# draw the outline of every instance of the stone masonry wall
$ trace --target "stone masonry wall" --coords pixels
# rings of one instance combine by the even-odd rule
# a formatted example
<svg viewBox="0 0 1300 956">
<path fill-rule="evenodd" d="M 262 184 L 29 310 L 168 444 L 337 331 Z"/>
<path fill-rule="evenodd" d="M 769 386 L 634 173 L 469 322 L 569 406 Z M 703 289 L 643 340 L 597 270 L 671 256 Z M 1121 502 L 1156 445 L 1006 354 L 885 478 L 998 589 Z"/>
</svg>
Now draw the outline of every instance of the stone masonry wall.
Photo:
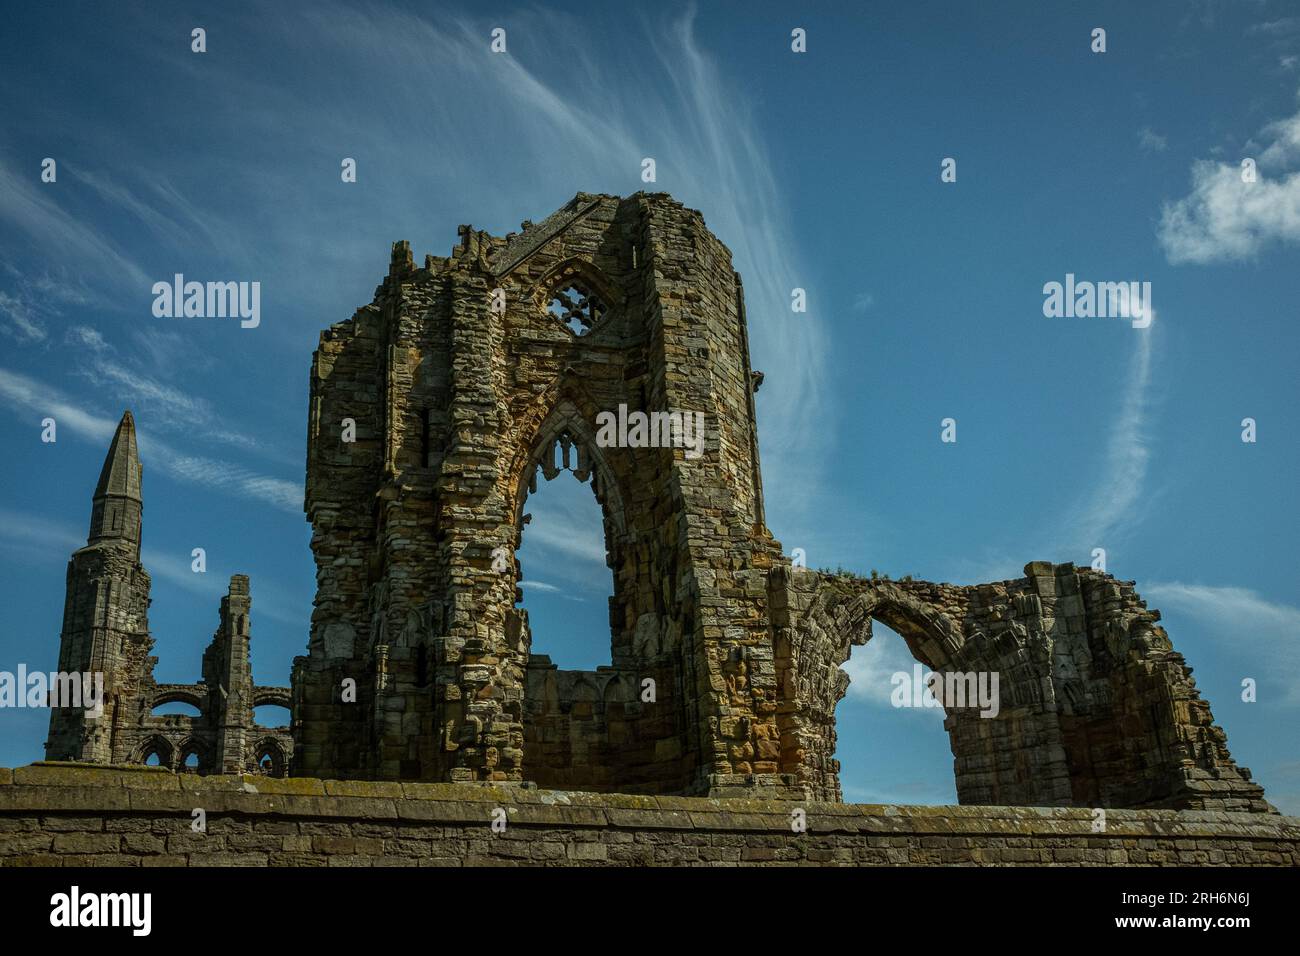
<svg viewBox="0 0 1300 956">
<path fill-rule="evenodd" d="M 501 786 L 177 775 L 154 769 L 41 764 L 0 772 L 0 866 L 273 866 L 650 865 L 727 866 L 976 864 L 981 865 L 1300 866 L 1300 818 L 1248 813 L 1108 810 L 1103 832 L 1093 832 L 1094 815 L 1084 808 L 910 807 L 572 793 Z M 506 810 L 506 830 L 493 834 L 490 820 L 497 807 Z M 805 809 L 807 831 L 793 833 L 790 812 Z M 192 810 L 206 810 L 206 833 L 194 832 Z"/>
<path fill-rule="evenodd" d="M 443 781 L 521 781 L 594 790 L 706 792 L 730 775 L 776 774 L 779 749 L 769 719 L 775 708 L 775 678 L 765 616 L 766 572 L 780 551 L 762 524 L 752 388 L 740 285 L 727 248 L 708 231 L 702 216 L 661 194 L 627 197 L 581 194 L 545 220 L 500 238 L 464 225 L 450 257 L 427 256 L 418 269 L 408 243 L 397 243 L 374 301 L 324 332 L 313 362 L 306 496 L 319 584 L 307 655 L 294 661 L 295 774 L 344 778 Z M 603 511 L 606 558 L 614 580 L 609 619 L 610 675 L 557 672 L 533 647 L 514 558 L 525 530 L 529 491 L 566 470 L 590 485 Z M 597 416 L 620 411 L 703 416 L 701 456 L 679 447 L 615 447 L 596 441 Z M 644 707 L 630 693 L 649 679 L 656 688 Z M 567 319 L 553 310 L 567 301 Z"/>
<path fill-rule="evenodd" d="M 916 660 L 936 673 L 995 674 L 999 677 L 999 712 L 986 720 L 975 706 L 946 706 L 945 726 L 951 739 L 958 796 L 962 804 L 1193 809 L 1274 812 L 1247 768 L 1236 766 L 1226 746 L 1226 737 L 1159 622 L 1161 613 L 1147 608 L 1131 583 L 1066 563 L 1030 562 L 1022 579 L 970 586 L 914 581 L 867 580 L 782 568 L 772 576 L 778 666 L 787 699 L 800 702 L 779 714 L 785 772 L 794 774 L 823 800 L 839 798 L 833 712 L 849 681 L 841 667 L 853 647 L 871 639 L 871 620 L 880 620 L 903 637 Z"/>
</svg>

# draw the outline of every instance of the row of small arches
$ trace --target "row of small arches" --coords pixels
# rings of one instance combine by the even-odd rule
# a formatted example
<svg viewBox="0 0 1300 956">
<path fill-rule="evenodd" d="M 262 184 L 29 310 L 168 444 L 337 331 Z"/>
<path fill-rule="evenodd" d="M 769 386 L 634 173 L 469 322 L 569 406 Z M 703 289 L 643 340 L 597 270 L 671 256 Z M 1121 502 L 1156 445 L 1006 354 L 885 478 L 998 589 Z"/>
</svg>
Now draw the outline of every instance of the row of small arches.
<svg viewBox="0 0 1300 956">
<path fill-rule="evenodd" d="M 195 740 L 187 740 L 174 747 L 165 737 L 154 737 L 144 743 L 135 762 L 148 766 L 168 769 L 174 772 L 202 774 L 217 771 L 221 768 L 214 768 L 207 747 Z M 258 772 L 271 776 L 281 777 L 287 774 L 287 756 L 278 741 L 268 738 L 258 742 L 252 750 L 245 769 L 250 772 Z"/>
</svg>

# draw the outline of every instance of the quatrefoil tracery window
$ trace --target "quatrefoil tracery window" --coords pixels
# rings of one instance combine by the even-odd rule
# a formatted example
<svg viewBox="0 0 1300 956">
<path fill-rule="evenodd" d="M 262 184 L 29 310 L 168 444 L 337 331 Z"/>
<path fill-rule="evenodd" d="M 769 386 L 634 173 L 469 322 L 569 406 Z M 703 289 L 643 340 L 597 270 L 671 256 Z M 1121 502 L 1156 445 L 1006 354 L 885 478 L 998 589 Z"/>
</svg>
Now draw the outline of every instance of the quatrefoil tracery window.
<svg viewBox="0 0 1300 956">
<path fill-rule="evenodd" d="M 577 336 L 585 335 L 606 313 L 607 307 L 603 300 L 583 282 L 575 278 L 570 278 L 557 285 L 551 295 L 548 307 L 548 311 L 562 322 Z"/>
</svg>

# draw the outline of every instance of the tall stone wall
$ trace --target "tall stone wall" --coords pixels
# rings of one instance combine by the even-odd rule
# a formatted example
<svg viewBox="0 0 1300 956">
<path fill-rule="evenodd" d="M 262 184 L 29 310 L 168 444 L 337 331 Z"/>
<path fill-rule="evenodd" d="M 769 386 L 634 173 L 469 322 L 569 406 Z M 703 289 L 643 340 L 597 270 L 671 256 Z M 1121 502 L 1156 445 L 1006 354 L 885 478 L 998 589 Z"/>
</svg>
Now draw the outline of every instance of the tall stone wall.
<svg viewBox="0 0 1300 956">
<path fill-rule="evenodd" d="M 580 196 L 546 220 L 502 239 L 463 226 L 459 248 L 416 269 L 408 245 L 399 243 L 373 303 L 324 333 L 313 364 L 307 495 L 319 580 L 308 654 L 295 662 L 295 733 L 300 773 L 348 777 L 425 780 L 522 780 L 592 789 L 703 790 L 718 772 L 776 770 L 775 742 L 755 746 L 749 726 L 727 720 L 734 700 L 752 693 L 743 646 L 765 655 L 765 572 L 778 548 L 762 526 L 752 396 L 739 283 L 726 248 L 707 231 L 699 214 L 661 195 Z M 528 491 L 565 470 L 591 485 L 604 514 L 606 552 L 614 583 L 610 612 L 611 675 L 564 675 L 533 656 L 514 554 L 526 525 Z M 702 414 L 706 425 L 702 457 L 679 447 L 602 447 L 596 440 L 597 416 L 620 411 Z M 758 677 L 773 708 L 771 666 Z M 567 304 L 568 321 L 550 308 Z M 647 680 L 653 700 L 639 700 Z"/>
<path fill-rule="evenodd" d="M 1300 866 L 1300 818 L 1218 811 L 1108 810 L 1102 828 L 1090 810 L 992 807 L 908 807 L 555 792 L 506 786 L 189 776 L 139 769 L 39 765 L 0 771 L 0 866 L 465 866 L 487 865 L 618 866 L 622 865 L 741 866 L 937 865 Z M 802 811 L 806 830 L 794 832 L 795 811 Z M 195 831 L 196 809 L 204 809 L 205 829 Z M 494 832 L 493 817 L 507 821 Z"/>
</svg>

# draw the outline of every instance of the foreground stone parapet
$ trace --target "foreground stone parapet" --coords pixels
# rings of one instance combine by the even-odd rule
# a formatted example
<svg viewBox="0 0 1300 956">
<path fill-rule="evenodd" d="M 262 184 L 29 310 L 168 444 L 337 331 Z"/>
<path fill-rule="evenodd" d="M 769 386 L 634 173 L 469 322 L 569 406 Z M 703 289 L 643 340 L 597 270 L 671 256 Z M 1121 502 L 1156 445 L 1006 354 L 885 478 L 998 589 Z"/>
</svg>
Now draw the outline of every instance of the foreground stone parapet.
<svg viewBox="0 0 1300 956">
<path fill-rule="evenodd" d="M 44 763 L 0 772 L 0 865 L 142 866 L 641 865 L 1201 865 L 1300 866 L 1300 819 L 1270 814 L 1155 810 L 1107 810 L 1101 832 L 1097 815 L 1088 809 L 1017 807 L 919 807 L 646 796 L 549 791 L 512 786 L 269 778 L 257 775 L 194 776 L 151 769 Z M 195 810 L 202 810 L 207 830 L 194 831 Z M 492 820 L 503 812 L 506 826 L 495 833 Z M 796 833 L 792 823 L 802 816 L 807 831 Z"/>
</svg>

